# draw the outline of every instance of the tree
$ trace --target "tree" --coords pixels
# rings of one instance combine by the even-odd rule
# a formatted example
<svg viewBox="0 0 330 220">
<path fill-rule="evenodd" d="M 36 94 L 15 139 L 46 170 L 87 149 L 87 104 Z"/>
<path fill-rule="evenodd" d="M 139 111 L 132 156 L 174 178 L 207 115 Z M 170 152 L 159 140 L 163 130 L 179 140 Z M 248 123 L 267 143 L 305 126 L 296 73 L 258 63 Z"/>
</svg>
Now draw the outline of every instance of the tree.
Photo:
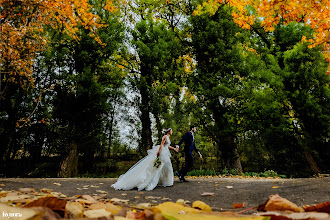
<svg viewBox="0 0 330 220">
<path fill-rule="evenodd" d="M 35 86 L 33 72 L 34 63 L 40 55 L 49 45 L 48 36 L 45 30 L 47 27 L 58 30 L 78 41 L 78 26 L 83 27 L 98 42 L 103 45 L 99 38 L 95 33 L 94 29 L 99 28 L 104 26 L 95 14 L 91 12 L 91 5 L 85 1 L 67 1 L 55 0 L 49 1 L 31 0 L 23 1 L 17 0 L 13 1 L 5 0 L 1 0 L 1 20 L 0 26 L 1 30 L 0 41 L 1 58 L 0 73 L 0 99 L 1 125 L 6 128 L 1 134 L 2 143 L 1 158 L 3 158 L 5 153 L 7 158 L 15 157 L 14 145 L 16 149 L 21 144 L 15 143 L 19 132 L 17 128 L 28 124 L 32 116 L 33 110 L 36 110 L 35 106 L 40 103 L 40 94 L 35 97 L 38 101 L 32 107 L 24 112 L 18 110 L 19 106 L 25 105 L 30 101 L 22 101 L 23 96 L 30 97 L 32 90 Z M 25 112 L 31 109 L 30 113 Z"/>
<path fill-rule="evenodd" d="M 160 17 L 162 11 L 166 8 L 170 7 L 168 1 L 138 1 L 135 7 L 130 8 L 134 14 L 133 19 L 137 19 L 137 22 L 131 21 L 134 25 L 132 32 L 132 39 L 131 43 L 136 52 L 136 60 L 138 64 L 138 72 L 134 76 L 133 84 L 137 89 L 140 94 L 141 101 L 138 107 L 140 111 L 140 119 L 142 127 L 141 134 L 141 141 L 139 151 L 144 155 L 147 149 L 153 147 L 152 136 L 152 131 L 150 113 L 155 117 L 159 136 L 161 133 L 161 115 L 167 112 L 167 106 L 166 101 L 161 97 L 167 95 L 179 87 L 170 82 L 175 78 L 178 67 L 177 61 L 185 51 L 182 47 L 180 40 L 176 34 L 180 30 L 175 26 L 171 26 L 171 22 Z"/>
<path fill-rule="evenodd" d="M 241 30 L 231 17 L 231 9 L 225 5 L 221 5 L 214 14 L 207 13 L 199 15 L 191 15 L 190 20 L 192 25 L 191 34 L 193 49 L 197 63 L 197 73 L 188 86 L 196 95 L 201 108 L 206 110 L 201 112 L 201 122 L 205 128 L 209 127 L 210 134 L 216 143 L 222 154 L 225 166 L 230 169 L 237 169 L 242 173 L 242 169 L 237 151 L 237 146 L 235 142 L 238 130 L 237 125 L 238 118 L 236 117 L 239 110 L 239 97 L 240 93 L 239 88 L 239 78 L 244 75 L 243 68 L 243 58 L 239 46 L 243 39 L 240 34 Z"/>
<path fill-rule="evenodd" d="M 305 94 L 311 97 L 311 92 L 306 93 L 305 89 L 318 88 L 321 86 L 312 85 L 307 88 L 301 87 L 295 89 L 296 82 L 287 79 L 287 75 L 292 75 L 288 71 L 285 55 L 300 41 L 304 43 L 309 42 L 308 48 L 316 47 L 317 52 L 330 46 L 327 41 L 329 34 L 329 14 L 327 9 L 328 5 L 323 1 L 288 1 L 284 2 L 280 1 L 229 1 L 223 2 L 216 1 L 211 3 L 206 3 L 200 6 L 195 12 L 197 14 L 207 12 L 213 14 L 215 9 L 225 4 L 233 7 L 232 15 L 234 19 L 241 27 L 251 30 L 252 33 L 259 38 L 258 44 L 249 46 L 252 51 L 255 48 L 262 60 L 269 66 L 280 79 L 284 86 L 284 90 L 289 94 L 294 93 Z M 295 137 L 295 145 L 299 146 L 314 173 L 320 172 L 311 152 L 315 149 L 314 143 L 306 146 L 308 142 L 301 140 L 301 130 L 304 127 L 299 125 L 299 133 L 292 133 Z M 307 110 L 296 103 L 303 103 L 297 100 L 298 96 L 283 95 L 281 102 L 288 107 L 282 115 L 289 115 L 301 109 L 306 113 Z M 328 80 L 324 80 L 326 69 L 322 67 L 320 71 L 325 71 L 319 75 L 309 71 L 312 69 L 303 68 L 306 72 L 301 72 L 302 68 L 300 68 L 300 80 L 304 81 L 301 77 L 306 75 L 310 75 L 317 78 L 311 81 L 322 81 L 322 91 Z M 310 65 L 306 63 L 312 62 L 314 67 L 325 61 L 324 57 L 314 54 L 313 61 L 302 60 L 294 60 L 295 65 Z M 308 57 L 311 51 L 305 50 L 299 51 Z M 321 100 L 317 106 L 326 106 Z M 327 101 L 327 92 L 323 92 L 324 97 Z M 326 132 L 329 128 L 323 127 L 323 132 Z M 299 99 L 308 100 L 299 95 Z M 323 109 L 321 115 L 327 115 Z M 279 92 L 279 86 L 275 90 Z M 295 118 L 299 114 L 294 114 Z M 300 116 L 304 115 L 301 111 Z M 314 111 L 313 115 L 318 114 Z M 313 135 L 307 135 L 311 138 Z M 211 4 L 214 4 L 212 9 Z"/>
</svg>

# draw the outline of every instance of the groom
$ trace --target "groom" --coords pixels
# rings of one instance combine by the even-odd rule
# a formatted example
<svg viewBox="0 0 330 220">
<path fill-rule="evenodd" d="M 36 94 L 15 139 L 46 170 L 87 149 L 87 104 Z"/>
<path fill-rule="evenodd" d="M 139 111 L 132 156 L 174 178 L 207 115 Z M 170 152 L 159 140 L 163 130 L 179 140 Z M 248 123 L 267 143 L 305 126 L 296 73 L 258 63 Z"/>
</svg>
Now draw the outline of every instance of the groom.
<svg viewBox="0 0 330 220">
<path fill-rule="evenodd" d="M 182 166 L 182 169 L 176 173 L 178 176 L 181 182 L 188 182 L 184 177 L 187 173 L 193 166 L 193 156 L 192 151 L 195 150 L 199 155 L 201 159 L 202 157 L 202 155 L 198 150 L 195 145 L 194 138 L 194 134 L 196 131 L 196 127 L 194 126 L 190 126 L 190 132 L 187 132 L 182 138 L 180 142 L 176 145 L 177 151 L 179 150 L 179 146 L 184 142 L 185 144 L 184 148 L 185 156 L 185 164 L 183 168 Z"/>
</svg>

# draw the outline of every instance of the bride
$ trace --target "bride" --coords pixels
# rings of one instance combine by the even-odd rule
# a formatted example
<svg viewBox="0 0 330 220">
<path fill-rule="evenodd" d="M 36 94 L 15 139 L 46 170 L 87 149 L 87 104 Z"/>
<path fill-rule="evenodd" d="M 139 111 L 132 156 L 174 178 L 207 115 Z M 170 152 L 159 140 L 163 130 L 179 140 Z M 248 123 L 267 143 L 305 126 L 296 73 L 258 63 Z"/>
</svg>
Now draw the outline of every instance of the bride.
<svg viewBox="0 0 330 220">
<path fill-rule="evenodd" d="M 179 149 L 170 146 L 170 141 L 169 137 L 173 132 L 171 128 L 168 128 L 165 133 L 160 145 L 154 146 L 152 149 L 148 150 L 148 155 L 143 158 L 134 165 L 124 174 L 119 177 L 116 183 L 111 186 L 117 190 L 129 190 L 135 188 L 139 190 L 143 190 L 144 189 L 148 191 L 153 190 L 157 185 L 166 187 L 167 186 L 172 186 L 174 181 L 174 177 L 173 170 L 170 157 L 171 157 L 170 149 L 177 151 Z"/>
</svg>

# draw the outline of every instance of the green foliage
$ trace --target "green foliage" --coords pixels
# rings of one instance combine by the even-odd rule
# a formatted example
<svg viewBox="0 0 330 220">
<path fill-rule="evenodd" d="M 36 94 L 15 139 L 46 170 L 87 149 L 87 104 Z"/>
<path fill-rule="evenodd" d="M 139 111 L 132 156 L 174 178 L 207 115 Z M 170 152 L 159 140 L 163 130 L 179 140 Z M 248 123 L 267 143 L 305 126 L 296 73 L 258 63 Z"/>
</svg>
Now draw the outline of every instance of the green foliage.
<svg viewBox="0 0 330 220">
<path fill-rule="evenodd" d="M 197 176 L 195 177 L 204 176 L 215 176 L 219 175 L 215 170 L 211 170 L 207 169 L 208 170 L 193 170 L 188 172 L 187 175 L 188 176 Z"/>
<path fill-rule="evenodd" d="M 143 0 L 123 6 L 126 17 L 121 17 L 123 11 L 109 12 L 103 8 L 104 0 L 94 0 L 94 10 L 107 26 L 95 30 L 106 45 L 102 46 L 81 26 L 78 32 L 80 42 L 51 28 L 44 29 L 51 42 L 39 55 L 34 66 L 35 87 L 24 91 L 19 87 L 3 85 L 2 89 L 6 88 L 6 97 L 0 97 L 0 159 L 0 176 L 7 176 L 12 165 L 28 163 L 46 158 L 50 159 L 27 167 L 19 176 L 53 176 L 59 167 L 48 172 L 50 165 L 57 164 L 76 145 L 80 176 L 117 176 L 124 172 L 139 158 L 145 155 L 146 147 L 160 143 L 163 128 L 171 127 L 174 132 L 171 137 L 172 145 L 178 142 L 192 124 L 197 125 L 196 143 L 203 156 L 203 160 L 196 159 L 195 166 L 201 168 L 188 173 L 193 176 L 214 175 L 240 175 L 243 169 L 245 176 L 272 177 L 285 177 L 277 173 L 294 177 L 308 177 L 316 173 L 329 171 L 330 97 L 328 65 L 319 46 L 311 48 L 308 42 L 313 36 L 313 29 L 294 22 L 277 25 L 272 33 L 260 32 L 260 24 L 256 23 L 249 31 L 241 29 L 232 19 L 230 6 L 222 3 L 212 14 L 204 13 L 193 16 L 193 12 L 203 0 L 185 2 L 173 0 L 170 4 L 166 1 Z M 140 145 L 138 151 L 128 138 L 124 141 L 120 137 L 120 127 L 123 120 L 139 133 Z M 172 154 L 174 169 L 179 169 L 184 157 L 179 154 Z M 139 110 L 136 116 L 129 115 L 133 108 Z M 140 97 L 131 97 L 130 92 L 139 93 Z M 300 41 L 304 35 L 307 41 Z M 152 143 L 152 135 L 157 142 Z M 21 169 L 13 168 L 15 172 Z"/>
</svg>

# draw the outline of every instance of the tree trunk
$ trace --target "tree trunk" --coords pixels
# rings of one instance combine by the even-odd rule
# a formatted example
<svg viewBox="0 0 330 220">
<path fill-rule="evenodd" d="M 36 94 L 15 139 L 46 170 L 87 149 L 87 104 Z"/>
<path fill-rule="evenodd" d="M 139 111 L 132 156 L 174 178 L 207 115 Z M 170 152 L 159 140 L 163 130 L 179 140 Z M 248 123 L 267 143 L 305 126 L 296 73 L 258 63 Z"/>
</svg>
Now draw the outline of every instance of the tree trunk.
<svg viewBox="0 0 330 220">
<path fill-rule="evenodd" d="M 65 178 L 69 177 L 73 177 L 77 176 L 78 172 L 78 158 L 77 143 L 73 138 L 71 142 L 69 145 L 69 151 L 67 155 L 64 158 L 61 163 L 59 172 L 58 173 L 58 177 Z"/>
<path fill-rule="evenodd" d="M 144 155 L 145 155 L 148 149 L 151 149 L 153 145 L 152 140 L 151 122 L 150 115 L 150 109 L 149 104 L 150 106 L 150 100 L 148 86 L 145 77 L 141 77 L 140 85 L 141 103 L 140 107 L 141 115 L 140 117 L 142 125 L 141 140 L 140 152 Z"/>
<path fill-rule="evenodd" d="M 238 153 L 236 151 L 236 144 L 235 144 L 233 135 L 227 135 L 227 136 L 223 138 L 223 144 L 222 153 L 226 168 L 232 170 L 230 169 L 235 169 L 239 172 L 237 173 L 242 173 L 243 171 Z"/>
<path fill-rule="evenodd" d="M 220 133 L 217 136 L 221 137 L 218 143 L 221 144 L 219 147 L 222 154 L 224 163 L 228 170 L 229 169 L 235 169 L 240 173 L 244 172 L 243 171 L 238 153 L 236 152 L 237 148 L 236 144 L 234 140 L 235 136 L 235 132 L 228 132 L 232 129 L 228 127 L 230 126 L 227 120 L 223 116 L 226 111 L 226 109 L 222 107 L 215 101 L 212 105 L 213 114 Z"/>
<path fill-rule="evenodd" d="M 316 162 L 314 159 L 314 158 L 310 151 L 307 147 L 304 147 L 303 150 L 304 155 L 306 159 L 309 164 L 310 167 L 313 172 L 313 173 L 317 174 L 322 172 L 321 171 Z"/>
</svg>

